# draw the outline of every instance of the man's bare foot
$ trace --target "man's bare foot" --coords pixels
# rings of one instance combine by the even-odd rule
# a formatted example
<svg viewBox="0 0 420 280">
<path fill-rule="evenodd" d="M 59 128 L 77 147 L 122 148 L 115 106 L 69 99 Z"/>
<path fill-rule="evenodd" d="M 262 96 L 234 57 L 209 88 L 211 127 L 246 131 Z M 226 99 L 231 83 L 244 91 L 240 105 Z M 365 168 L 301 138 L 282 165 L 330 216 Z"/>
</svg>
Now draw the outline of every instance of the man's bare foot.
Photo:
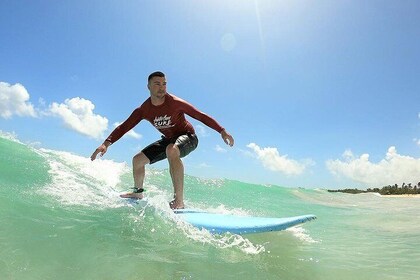
<svg viewBox="0 0 420 280">
<path fill-rule="evenodd" d="M 119 196 L 122 198 L 128 198 L 139 199 L 143 199 L 143 193 L 139 193 L 131 192 L 130 193 L 122 194 Z"/>
<path fill-rule="evenodd" d="M 170 202 L 169 205 L 171 209 L 184 209 L 184 204 L 183 202 L 179 202 L 175 200 L 174 200 Z"/>
</svg>

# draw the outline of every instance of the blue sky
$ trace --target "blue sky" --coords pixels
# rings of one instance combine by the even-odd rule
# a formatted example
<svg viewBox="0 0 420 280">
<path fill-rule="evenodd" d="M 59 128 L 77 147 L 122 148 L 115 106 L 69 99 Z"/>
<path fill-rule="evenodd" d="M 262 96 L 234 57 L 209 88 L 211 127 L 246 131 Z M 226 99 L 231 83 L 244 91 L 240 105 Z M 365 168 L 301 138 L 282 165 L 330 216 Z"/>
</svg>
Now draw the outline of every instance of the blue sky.
<svg viewBox="0 0 420 280">
<path fill-rule="evenodd" d="M 22 141 L 51 149 L 67 151 L 88 157 L 111 131 L 148 97 L 147 75 L 159 69 L 167 74 L 168 91 L 186 100 L 218 120 L 235 138 L 235 148 L 227 147 L 216 132 L 192 120 L 200 139 L 199 148 L 185 159 L 186 174 L 209 178 L 224 178 L 294 187 L 371 187 L 420 181 L 420 16 L 420 1 L 283 1 L 277 0 L 189 1 L 24 1 L 0 1 L 0 130 L 4 133 L 14 133 Z M 144 120 L 128 135 L 112 146 L 105 157 L 119 162 L 124 161 L 130 164 L 132 156 L 148 144 L 159 138 L 159 133 Z M 167 162 L 161 162 L 155 168 L 167 168 Z"/>
</svg>

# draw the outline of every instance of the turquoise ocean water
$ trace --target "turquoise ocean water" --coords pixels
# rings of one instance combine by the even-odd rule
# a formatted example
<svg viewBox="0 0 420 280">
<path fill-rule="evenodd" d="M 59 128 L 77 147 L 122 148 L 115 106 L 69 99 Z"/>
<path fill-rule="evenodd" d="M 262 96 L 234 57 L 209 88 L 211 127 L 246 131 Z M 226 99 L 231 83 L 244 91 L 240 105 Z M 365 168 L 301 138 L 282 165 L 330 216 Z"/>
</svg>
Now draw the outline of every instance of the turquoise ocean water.
<svg viewBox="0 0 420 280">
<path fill-rule="evenodd" d="M 222 179 L 210 180 L 187 176 L 185 180 L 186 203 L 189 208 L 199 208 L 214 212 L 277 217 L 316 214 L 318 219 L 287 231 L 247 235 L 214 235 L 198 230 L 178 221 L 167 205 L 172 193 L 168 170 L 147 169 L 147 185 L 148 205 L 133 205 L 119 198 L 118 194 L 132 187 L 131 168 L 127 164 L 106 160 L 91 161 L 86 157 L 65 152 L 32 147 L 4 134 L 0 138 L 0 279 L 269 279 L 420 279 L 420 198 L 388 198 L 367 194 L 355 195 L 332 193 L 317 189 L 301 189 L 254 184 Z"/>
</svg>

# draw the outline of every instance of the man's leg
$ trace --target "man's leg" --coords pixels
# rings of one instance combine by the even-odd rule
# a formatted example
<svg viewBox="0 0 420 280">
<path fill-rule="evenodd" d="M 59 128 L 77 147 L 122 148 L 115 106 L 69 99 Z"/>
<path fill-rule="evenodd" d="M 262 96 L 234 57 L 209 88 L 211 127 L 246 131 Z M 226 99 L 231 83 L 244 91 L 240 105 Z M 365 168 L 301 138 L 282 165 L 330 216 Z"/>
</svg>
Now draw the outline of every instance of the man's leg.
<svg viewBox="0 0 420 280">
<path fill-rule="evenodd" d="M 183 196 L 184 180 L 184 167 L 182 161 L 180 157 L 180 151 L 176 144 L 169 144 L 166 149 L 166 153 L 169 163 L 170 173 L 174 189 L 174 200 L 169 204 L 172 209 L 184 208 Z"/>
<path fill-rule="evenodd" d="M 143 188 L 143 186 L 145 175 L 145 165 L 151 162 L 149 160 L 142 151 L 133 157 L 133 172 L 134 184 L 135 188 L 139 189 Z M 143 197 L 143 193 L 138 193 L 133 192 L 121 195 L 122 198 L 135 198 L 142 199 Z"/>
</svg>

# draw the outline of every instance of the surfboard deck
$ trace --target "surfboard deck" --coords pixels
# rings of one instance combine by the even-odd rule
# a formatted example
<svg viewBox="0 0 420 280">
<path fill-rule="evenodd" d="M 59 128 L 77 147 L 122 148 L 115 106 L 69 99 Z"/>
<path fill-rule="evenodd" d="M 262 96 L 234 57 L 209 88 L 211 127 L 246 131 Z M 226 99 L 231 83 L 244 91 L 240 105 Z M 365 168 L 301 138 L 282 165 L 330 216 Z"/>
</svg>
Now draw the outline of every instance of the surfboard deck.
<svg viewBox="0 0 420 280">
<path fill-rule="evenodd" d="M 173 212 L 186 222 L 200 229 L 205 229 L 211 232 L 211 233 L 220 234 L 228 232 L 238 234 L 246 234 L 267 232 L 274 231 L 279 231 L 316 219 L 316 215 L 305 215 L 292 217 L 276 218 L 231 215 L 223 214 L 211 213 L 200 210 L 190 209 L 178 209 Z"/>
</svg>

